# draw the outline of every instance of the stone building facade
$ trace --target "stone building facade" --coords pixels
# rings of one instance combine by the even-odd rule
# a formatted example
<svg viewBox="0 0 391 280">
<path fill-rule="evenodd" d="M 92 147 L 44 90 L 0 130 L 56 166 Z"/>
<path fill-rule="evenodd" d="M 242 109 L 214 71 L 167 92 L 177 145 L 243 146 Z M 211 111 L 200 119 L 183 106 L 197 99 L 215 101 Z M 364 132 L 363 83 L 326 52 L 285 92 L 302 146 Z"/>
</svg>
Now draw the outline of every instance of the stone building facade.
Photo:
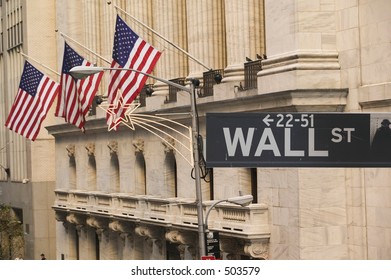
<svg viewBox="0 0 391 280">
<path fill-rule="evenodd" d="M 56 241 L 55 237 L 56 227 L 53 221 L 55 217 L 52 207 L 54 199 L 55 181 L 54 150 L 54 140 L 43 127 L 56 123 L 53 111 L 49 113 L 36 140 L 32 142 L 9 130 L 4 125 L 18 90 L 21 75 L 23 68 L 25 54 L 42 64 L 51 69 L 57 69 L 57 60 L 55 47 L 56 43 L 56 35 L 54 31 L 56 26 L 55 5 L 54 1 L 40 0 L 36 1 L 14 0 L 2 0 L 0 4 L 0 15 L 1 19 L 0 34 L 0 155 L 0 203 L 11 206 L 16 217 L 20 221 L 24 234 L 24 251 L 22 255 L 23 259 L 39 259 L 42 252 L 50 259 L 55 259 Z M 31 61 L 35 65 L 53 79 L 58 79 L 56 74 Z M 11 250 L 9 258 L 21 257 Z M 42 10 L 51 12 L 42 15 Z M 5 172 L 6 168 L 10 172 Z"/>
<path fill-rule="evenodd" d="M 58 1 L 55 8 L 57 35 L 57 67 L 61 66 L 63 39 L 62 32 L 85 47 L 74 45 L 87 58 L 98 65 L 107 66 L 111 56 L 115 17 L 118 12 L 140 36 L 164 52 L 154 71 L 155 76 L 187 84 L 189 78 L 198 78 L 202 82 L 196 99 L 201 135 L 205 137 L 205 114 L 211 112 L 389 112 L 389 100 L 391 63 L 390 34 L 387 27 L 391 24 L 390 2 L 386 0 L 359 1 L 355 0 L 245 0 L 189 1 L 181 0 L 109 1 Z M 56 124 L 48 123 L 47 130 L 54 139 L 55 152 L 53 158 L 56 182 L 52 204 L 56 221 L 56 259 L 198 259 L 197 218 L 195 184 L 192 178 L 191 153 L 183 147 L 187 130 L 181 126 L 178 130 L 182 133 L 174 140 L 167 136 L 159 137 L 137 126 L 134 131 L 122 125 L 118 131 L 107 131 L 103 111 L 98 108 L 89 117 L 85 134 L 58 119 Z M 391 209 L 390 172 L 389 168 L 213 168 L 201 183 L 205 211 L 213 202 L 242 194 L 253 194 L 254 200 L 250 206 L 242 207 L 226 203 L 219 204 L 210 214 L 208 227 L 220 233 L 220 247 L 223 259 L 391 259 Z M 140 95 L 141 106 L 136 113 L 147 116 L 162 115 L 185 126 L 191 126 L 189 94 L 177 91 L 162 83 L 149 79 L 148 83 L 154 90 L 153 96 Z M 125 13 L 132 15 L 187 51 L 202 62 L 204 66 L 180 52 L 137 23 Z M 217 84 L 210 77 L 216 71 L 223 76 L 221 83 Z M 106 95 L 107 81 L 106 76 L 99 92 Z M 86 50 L 86 47 L 99 53 L 103 59 Z M 172 132 L 166 126 L 163 131 Z"/>
</svg>

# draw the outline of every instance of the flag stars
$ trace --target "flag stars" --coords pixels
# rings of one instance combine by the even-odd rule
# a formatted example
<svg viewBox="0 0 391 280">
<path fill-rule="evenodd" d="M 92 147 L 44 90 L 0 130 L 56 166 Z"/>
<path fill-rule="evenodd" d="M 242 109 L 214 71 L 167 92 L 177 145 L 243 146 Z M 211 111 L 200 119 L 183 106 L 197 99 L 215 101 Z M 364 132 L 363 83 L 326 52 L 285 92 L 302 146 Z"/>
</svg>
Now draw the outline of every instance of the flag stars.
<svg viewBox="0 0 391 280">
<path fill-rule="evenodd" d="M 39 84 L 43 76 L 44 75 L 40 72 L 33 66 L 30 63 L 26 62 L 20 83 L 20 88 L 21 88 L 32 96 L 36 95 Z"/>
<path fill-rule="evenodd" d="M 124 67 L 126 63 L 135 44 L 139 37 L 126 25 L 120 17 L 117 17 L 116 29 L 114 37 L 113 58 L 119 64 Z"/>
<path fill-rule="evenodd" d="M 79 66 L 83 64 L 84 58 L 82 57 L 77 53 L 66 43 L 65 45 L 64 58 L 63 63 L 63 67 L 62 72 L 65 73 L 69 73 L 69 70 L 76 66 Z"/>
</svg>

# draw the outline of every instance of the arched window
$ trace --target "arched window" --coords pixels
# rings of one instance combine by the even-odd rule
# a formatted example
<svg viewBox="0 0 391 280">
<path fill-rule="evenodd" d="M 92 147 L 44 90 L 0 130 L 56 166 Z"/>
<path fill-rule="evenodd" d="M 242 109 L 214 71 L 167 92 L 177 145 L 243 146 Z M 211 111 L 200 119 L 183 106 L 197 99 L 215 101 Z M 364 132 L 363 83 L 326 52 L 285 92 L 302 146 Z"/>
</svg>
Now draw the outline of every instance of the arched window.
<svg viewBox="0 0 391 280">
<path fill-rule="evenodd" d="M 96 162 L 95 157 L 92 153 L 91 155 L 88 155 L 87 177 L 87 189 L 90 190 L 95 190 L 97 189 L 96 184 L 97 184 L 96 179 Z"/>
<path fill-rule="evenodd" d="M 68 185 L 69 183 L 69 189 L 76 189 L 76 161 L 74 156 L 72 155 L 73 156 L 69 156 L 69 177 L 68 175 L 69 180 Z"/>
<path fill-rule="evenodd" d="M 167 152 L 166 155 L 164 166 L 164 172 L 165 184 L 167 192 L 167 197 L 177 197 L 178 195 L 177 182 L 177 169 L 176 160 L 174 155 L 173 152 Z"/>
<path fill-rule="evenodd" d="M 147 194 L 146 175 L 146 169 L 145 160 L 143 155 L 140 151 L 136 153 L 135 172 L 135 176 L 136 194 L 144 195 Z"/>
<path fill-rule="evenodd" d="M 118 157 L 117 153 L 113 153 L 111 154 L 110 165 L 110 175 L 111 181 L 110 179 L 111 185 L 111 192 L 116 192 L 114 193 L 120 192 L 120 176 L 119 167 L 120 169 Z"/>
</svg>

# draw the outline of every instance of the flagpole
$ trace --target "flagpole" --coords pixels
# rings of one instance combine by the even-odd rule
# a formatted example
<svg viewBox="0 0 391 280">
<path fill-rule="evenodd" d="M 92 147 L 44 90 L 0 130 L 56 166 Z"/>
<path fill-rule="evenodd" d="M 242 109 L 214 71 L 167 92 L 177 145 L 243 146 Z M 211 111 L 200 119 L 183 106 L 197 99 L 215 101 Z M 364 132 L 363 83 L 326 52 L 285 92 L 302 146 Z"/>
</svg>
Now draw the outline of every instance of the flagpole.
<svg viewBox="0 0 391 280">
<path fill-rule="evenodd" d="M 61 76 L 61 74 L 47 66 L 41 63 L 27 55 L 22 52 L 20 52 L 21 55 L 27 59 L 32 61 L 41 66 L 50 71 L 58 76 Z"/>
<path fill-rule="evenodd" d="M 109 64 L 111 64 L 111 61 L 108 60 L 92 50 L 83 45 L 77 41 L 73 39 L 67 35 L 60 31 L 55 31 L 58 32 L 63 37 L 75 43 L 84 49 L 88 51 L 96 56 L 102 60 Z"/>
<path fill-rule="evenodd" d="M 213 69 L 207 66 L 202 62 L 198 59 L 193 56 L 185 50 L 170 41 L 162 35 L 157 32 L 153 29 L 136 18 L 121 8 L 116 5 L 114 5 L 115 8 L 121 11 L 127 15 L 141 25 L 146 28 L 165 41 L 175 48 L 180 51 L 199 64 L 205 68 L 209 71 Z"/>
</svg>

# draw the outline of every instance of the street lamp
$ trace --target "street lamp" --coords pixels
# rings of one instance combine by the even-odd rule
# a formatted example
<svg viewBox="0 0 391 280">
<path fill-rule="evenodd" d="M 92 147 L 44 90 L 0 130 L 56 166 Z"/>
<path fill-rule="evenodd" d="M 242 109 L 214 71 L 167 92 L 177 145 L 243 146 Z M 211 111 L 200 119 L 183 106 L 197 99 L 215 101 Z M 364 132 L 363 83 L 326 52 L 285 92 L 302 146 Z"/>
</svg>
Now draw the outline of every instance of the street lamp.
<svg viewBox="0 0 391 280">
<path fill-rule="evenodd" d="M 216 205 L 224 202 L 228 202 L 230 203 L 239 205 L 243 207 L 250 205 L 253 200 L 253 196 L 251 195 L 245 195 L 241 196 L 233 197 L 227 199 L 219 200 L 213 203 L 208 209 L 206 213 L 205 222 L 205 230 L 203 231 L 207 232 L 208 230 L 208 218 L 211 211 Z"/>
<path fill-rule="evenodd" d="M 192 138 L 194 170 L 196 193 L 197 212 L 198 220 L 199 253 L 201 256 L 206 254 L 205 239 L 205 229 L 203 217 L 202 192 L 201 187 L 201 182 L 199 161 L 198 138 L 198 123 L 196 109 L 196 85 L 199 80 L 191 80 L 190 88 L 178 84 L 149 74 L 135 69 L 127 68 L 112 68 L 106 67 L 84 66 L 76 66 L 69 71 L 72 76 L 77 79 L 82 79 L 97 73 L 108 70 L 132 71 L 147 76 L 156 80 L 172 86 L 189 93 L 191 98 L 192 133 Z"/>
</svg>

